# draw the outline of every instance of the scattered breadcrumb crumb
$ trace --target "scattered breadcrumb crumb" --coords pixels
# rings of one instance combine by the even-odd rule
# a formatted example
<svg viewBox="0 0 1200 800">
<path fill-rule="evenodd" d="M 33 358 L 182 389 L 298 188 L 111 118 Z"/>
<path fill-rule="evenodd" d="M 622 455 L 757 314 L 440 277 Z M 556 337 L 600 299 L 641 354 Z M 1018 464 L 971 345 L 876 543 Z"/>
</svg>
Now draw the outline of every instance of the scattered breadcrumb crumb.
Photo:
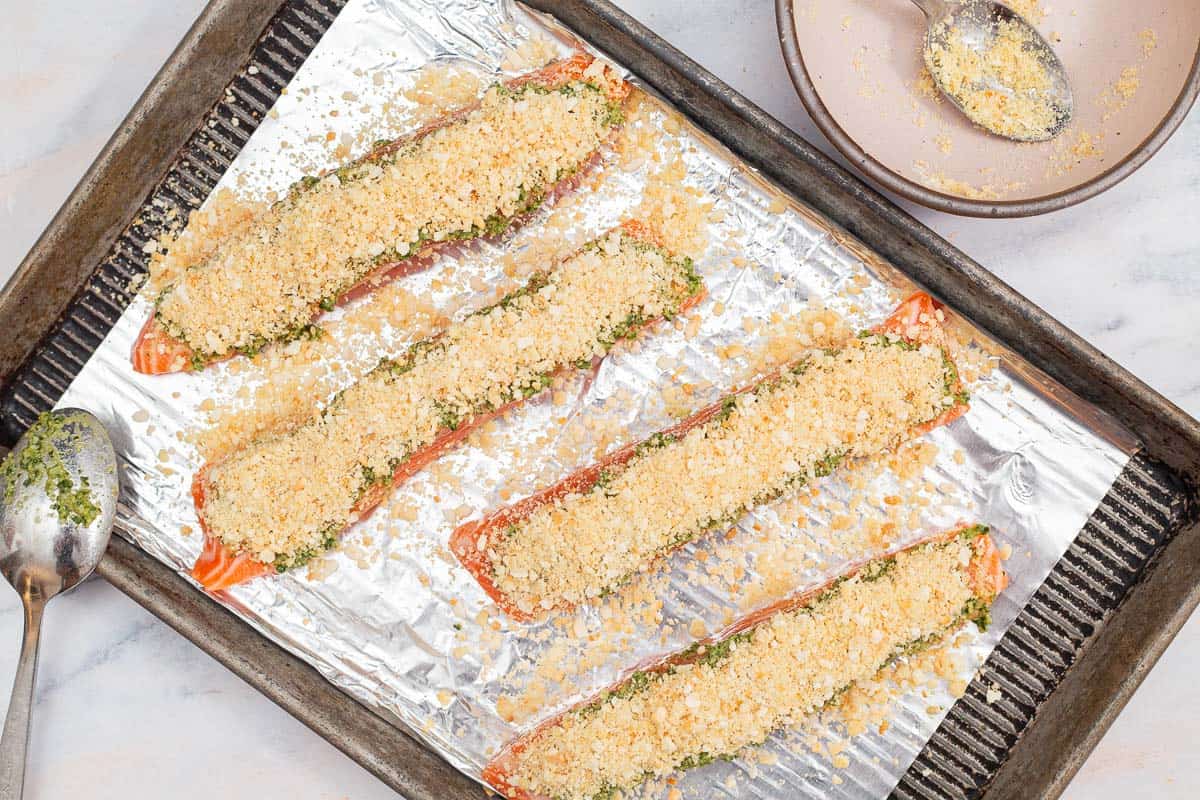
<svg viewBox="0 0 1200 800">
<path fill-rule="evenodd" d="M 1143 57 L 1147 59 L 1152 55 L 1157 46 L 1157 33 L 1152 29 L 1146 28 L 1139 33 L 1139 38 L 1141 42 Z"/>
<path fill-rule="evenodd" d="M 936 169 L 925 160 L 915 160 L 913 166 L 920 181 L 932 189 L 967 198 L 985 200 L 999 200 L 1023 188 L 1024 182 L 1012 181 L 1003 183 L 992 180 L 978 186 L 948 175 Z"/>
</svg>

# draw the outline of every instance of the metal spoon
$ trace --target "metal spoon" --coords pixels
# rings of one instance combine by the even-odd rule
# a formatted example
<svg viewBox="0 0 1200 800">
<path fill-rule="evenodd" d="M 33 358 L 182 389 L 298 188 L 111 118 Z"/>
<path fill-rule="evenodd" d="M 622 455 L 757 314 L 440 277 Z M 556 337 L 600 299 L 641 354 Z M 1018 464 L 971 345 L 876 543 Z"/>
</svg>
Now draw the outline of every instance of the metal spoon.
<svg viewBox="0 0 1200 800">
<path fill-rule="evenodd" d="M 0 473 L 0 571 L 21 596 L 24 606 L 24 636 L 11 698 L 0 742 L 0 800 L 19 800 L 23 791 L 26 753 L 37 664 L 40 629 L 45 604 L 51 598 L 74 587 L 93 571 L 107 547 L 114 519 L 118 490 L 117 466 L 113 446 L 102 424 L 90 413 L 76 409 L 64 409 L 42 416 L 17 444 Z M 80 499 L 81 486 L 90 498 L 90 505 Z M 53 464 L 49 472 L 35 464 Z"/>
<path fill-rule="evenodd" d="M 1051 139 L 1063 130 L 1070 121 L 1073 111 L 1073 96 L 1065 69 L 1050 45 L 1027 20 L 995 0 L 912 0 L 927 16 L 928 25 L 924 51 L 926 64 L 938 89 L 974 123 L 994 134 L 1019 141 L 1035 142 Z M 1018 133 L 998 129 L 995 124 L 965 105 L 948 87 L 945 74 L 931 58 L 931 53 L 948 47 L 952 31 L 969 49 L 982 57 L 992 47 L 1003 26 L 1019 36 L 1023 42 L 1023 51 L 1040 64 L 1050 83 L 1039 93 L 1038 100 L 1046 102 L 1053 116 L 1053 121 L 1044 127 Z M 972 87 L 1014 96 L 1014 90 L 993 79 Z"/>
</svg>

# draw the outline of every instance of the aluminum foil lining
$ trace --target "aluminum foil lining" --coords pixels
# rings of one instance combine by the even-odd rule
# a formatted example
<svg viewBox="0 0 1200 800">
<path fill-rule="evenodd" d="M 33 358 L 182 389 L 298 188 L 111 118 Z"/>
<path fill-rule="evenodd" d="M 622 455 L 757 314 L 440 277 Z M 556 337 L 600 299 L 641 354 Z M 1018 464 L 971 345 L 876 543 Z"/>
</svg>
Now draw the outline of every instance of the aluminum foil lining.
<svg viewBox="0 0 1200 800">
<path fill-rule="evenodd" d="M 737 381 L 728 362 L 713 356 L 717 349 L 745 339 L 742 317 L 795 312 L 804 302 L 822 302 L 861 327 L 886 316 L 902 277 L 815 213 L 788 199 L 686 121 L 670 135 L 682 144 L 688 182 L 725 213 L 709 222 L 709 249 L 697 259 L 710 295 L 695 313 L 703 321 L 694 336 L 669 326 L 611 354 L 590 383 L 580 375 L 561 389 L 570 402 L 540 397 L 498 424 L 492 446 L 462 448 L 444 458 L 441 472 L 422 474 L 395 492 L 390 502 L 350 533 L 323 580 L 309 580 L 304 570 L 239 586 L 219 599 L 233 612 L 369 707 L 408 728 L 458 768 L 477 778 L 491 753 L 521 730 L 603 686 L 638 662 L 688 644 L 695 619 L 719 630 L 721 598 L 687 578 L 702 544 L 677 553 L 665 567 L 663 624 L 637 633 L 626 647 L 581 674 L 569 688 L 549 689 L 542 713 L 517 725 L 501 720 L 496 701 L 527 683 L 529 665 L 564 635 L 563 626 L 507 623 L 447 551 L 446 540 L 458 521 L 502 504 L 498 486 L 516 487 L 514 499 L 586 462 L 592 422 L 620 428 L 625 442 L 668 424 L 663 390 L 684 380 L 701 386 L 696 407 Z M 1072 541 L 1126 463 L 1133 442 L 1090 407 L 1009 354 L 985 343 L 1000 364 L 973 387 L 972 410 L 965 418 L 930 435 L 940 452 L 928 475 L 939 495 L 907 536 L 914 539 L 967 520 L 985 521 L 1014 552 L 1006 564 L 1014 583 L 997 601 L 992 628 L 958 646 L 967 671 L 981 663 Z M 351 0 L 220 183 L 248 192 L 282 187 L 302 174 L 301 164 L 329 164 L 328 133 L 347 134 L 431 63 L 497 75 L 523 42 L 550 36 L 559 52 L 585 45 L 549 19 L 502 0 Z M 131 305 L 60 402 L 94 411 L 114 434 L 124 471 L 119 531 L 155 557 L 185 575 L 202 544 L 188 488 L 201 459 L 184 434 L 203 424 L 206 398 L 230 398 L 253 378 L 224 364 L 203 373 L 148 377 L 131 372 L 129 351 L 150 306 L 142 299 Z M 887 733 L 868 732 L 849 741 L 849 767 L 838 770 L 788 732 L 776 735 L 750 756 L 682 774 L 678 786 L 690 797 L 885 797 L 953 704 L 945 686 L 899 698 Z M 552 211 L 540 215 L 508 242 L 475 245 L 404 281 L 416 292 L 460 313 L 492 298 L 485 288 L 504 278 L 497 267 L 503 250 L 519 250 L 538 238 Z M 607 158 L 600 187 L 572 198 L 584 207 L 580 239 L 613 225 L 638 204 L 653 163 L 624 169 Z M 595 632 L 603 626 L 596 608 L 581 609 L 566 629 Z M 577 460 L 564 463 L 546 432 L 578 439 Z M 815 583 L 845 564 L 833 547 L 808 578 Z M 768 507 L 744 520 L 740 537 L 779 521 Z M 852 497 L 843 477 L 822 482 L 826 497 Z M 372 346 L 393 349 L 406 342 L 406 332 L 392 330 Z M 516 464 L 533 465 L 523 480 L 511 478 Z"/>
</svg>

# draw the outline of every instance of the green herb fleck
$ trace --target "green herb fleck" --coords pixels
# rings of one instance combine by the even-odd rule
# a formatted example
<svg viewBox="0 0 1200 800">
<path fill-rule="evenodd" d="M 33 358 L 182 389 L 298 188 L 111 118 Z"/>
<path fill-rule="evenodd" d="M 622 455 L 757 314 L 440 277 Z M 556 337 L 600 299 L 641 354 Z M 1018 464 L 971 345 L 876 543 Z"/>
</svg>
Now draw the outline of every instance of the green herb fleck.
<svg viewBox="0 0 1200 800">
<path fill-rule="evenodd" d="M 711 667 L 715 666 L 727 658 L 739 645 L 747 643 L 753 638 L 754 628 L 732 635 L 717 643 L 705 645 L 700 643 L 694 644 L 680 654 L 681 660 Z"/>
<path fill-rule="evenodd" d="M 49 412 L 41 414 L 27 432 L 25 446 L 9 454 L 0 465 L 0 477 L 3 481 L 5 504 L 14 502 L 17 487 L 41 484 L 60 521 L 83 526 L 91 525 L 101 511 L 95 501 L 87 477 L 80 476 L 78 485 L 74 482 L 62 458 L 61 450 L 70 448 L 73 424 L 69 419 Z"/>
<path fill-rule="evenodd" d="M 715 422 L 721 422 L 725 420 L 733 414 L 737 407 L 738 399 L 737 395 L 731 395 L 724 398 L 721 402 L 721 409 L 714 418 Z"/>
<path fill-rule="evenodd" d="M 316 544 L 300 549 L 293 553 L 278 555 L 274 561 L 273 565 L 277 573 L 282 573 L 305 565 L 318 556 L 334 548 L 337 543 L 337 534 L 344 525 L 337 523 L 332 523 L 320 533 L 320 539 Z"/>
<path fill-rule="evenodd" d="M 674 669 L 669 666 L 658 670 L 636 671 L 618 686 L 602 694 L 593 702 L 576 710 L 574 713 L 582 717 L 593 715 L 603 708 L 607 703 L 620 699 L 626 699 L 644 691 L 664 676 L 674 673 Z"/>
</svg>

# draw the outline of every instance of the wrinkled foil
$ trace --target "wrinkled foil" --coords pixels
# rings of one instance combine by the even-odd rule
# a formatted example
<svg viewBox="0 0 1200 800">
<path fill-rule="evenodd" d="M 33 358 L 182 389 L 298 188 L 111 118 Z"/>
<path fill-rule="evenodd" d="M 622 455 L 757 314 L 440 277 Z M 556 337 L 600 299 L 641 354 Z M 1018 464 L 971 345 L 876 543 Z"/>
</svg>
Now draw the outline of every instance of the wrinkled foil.
<svg viewBox="0 0 1200 800">
<path fill-rule="evenodd" d="M 409 729 L 461 770 L 475 778 L 498 747 L 538 720 L 509 725 L 496 712 L 497 698 L 514 690 L 513 668 L 534 658 L 562 633 L 549 623 L 522 626 L 493 611 L 482 625 L 479 610 L 491 608 L 477 584 L 444 547 L 465 506 L 474 517 L 502 503 L 496 490 L 522 444 L 555 427 L 586 442 L 589 418 L 620 422 L 629 442 L 669 423 L 660 393 L 676 379 L 711 386 L 695 398 L 697 407 L 736 383 L 729 364 L 713 355 L 717 347 L 744 340 L 741 317 L 791 311 L 807 301 L 822 302 L 861 328 L 885 317 L 905 279 L 828 222 L 783 195 L 685 120 L 687 180 L 726 213 L 709 224 L 710 249 L 696 260 L 710 294 L 696 312 L 703 321 L 695 337 L 669 325 L 610 355 L 590 382 L 581 374 L 563 389 L 573 401 L 565 408 L 541 396 L 498 424 L 499 448 L 461 448 L 444 459 L 465 488 L 451 494 L 426 472 L 395 491 L 391 501 L 347 536 L 358 548 L 331 553 L 337 569 L 316 582 L 302 570 L 236 587 L 219 599 L 248 624 L 316 667 L 327 679 L 385 717 Z M 941 494 L 909 536 L 910 541 L 968 520 L 986 521 L 1014 552 L 1006 566 L 1014 581 L 995 604 L 993 627 L 959 647 L 969 669 L 982 662 L 1079 531 L 1127 461 L 1134 442 L 1093 409 L 1010 354 L 984 342 L 1000 366 L 973 387 L 972 411 L 953 425 L 930 434 L 940 453 L 929 475 Z M 250 192 L 282 187 L 302 174 L 299 162 L 328 163 L 325 132 L 346 133 L 356 124 L 353 110 L 384 102 L 379 75 L 407 81 L 432 62 L 494 75 L 512 47 L 530 36 L 553 36 L 562 52 L 581 43 L 551 20 L 503 1 L 351 0 L 220 183 Z M 130 347 L 151 308 L 141 299 L 130 306 L 61 401 L 93 411 L 113 432 L 124 470 L 119 532 L 184 575 L 202 546 L 188 486 L 202 460 L 184 434 L 202 424 L 205 397 L 231 397 L 240 379 L 223 364 L 201 373 L 150 377 L 131 372 Z M 754 758 L 719 762 L 679 777 L 687 797 L 884 797 L 890 792 L 954 701 L 944 688 L 901 697 L 886 735 L 871 731 L 849 742 L 850 767 L 837 771 L 786 731 L 768 740 Z M 636 663 L 689 644 L 688 624 L 699 617 L 710 631 L 722 628 L 721 598 L 686 577 L 704 542 L 676 554 L 667 564 L 663 614 L 669 635 L 656 628 L 583 676 L 576 691 L 549 692 L 541 719 L 606 685 Z M 477 307 L 492 297 L 486 291 L 435 289 L 448 265 L 488 282 L 498 278 L 497 255 L 538 236 L 544 213 L 508 242 L 473 245 L 407 281 L 448 306 Z M 616 223 L 638 203 L 650 167 L 624 171 L 609 162 L 601 187 L 580 197 L 594 232 Z M 536 466 L 512 500 L 590 460 L 581 446 L 577 463 L 558 463 L 554 447 L 532 454 Z M 846 565 L 833 554 L 810 575 L 813 584 Z M 584 608 L 573 627 L 595 632 L 600 624 L 595 609 Z M 820 485 L 827 496 L 852 496 L 837 474 Z M 733 267 L 725 242 L 737 236 L 745 267 Z M 772 522 L 768 507 L 749 516 L 739 528 Z M 393 512 L 399 503 L 418 509 L 414 519 L 401 519 Z M 850 302 L 844 290 L 864 275 L 870 278 Z M 602 402 L 623 392 L 631 399 L 616 410 Z M 660 367 L 663 357 L 682 366 L 674 379 Z M 391 347 L 405 343 L 404 331 L 392 331 Z"/>
</svg>

